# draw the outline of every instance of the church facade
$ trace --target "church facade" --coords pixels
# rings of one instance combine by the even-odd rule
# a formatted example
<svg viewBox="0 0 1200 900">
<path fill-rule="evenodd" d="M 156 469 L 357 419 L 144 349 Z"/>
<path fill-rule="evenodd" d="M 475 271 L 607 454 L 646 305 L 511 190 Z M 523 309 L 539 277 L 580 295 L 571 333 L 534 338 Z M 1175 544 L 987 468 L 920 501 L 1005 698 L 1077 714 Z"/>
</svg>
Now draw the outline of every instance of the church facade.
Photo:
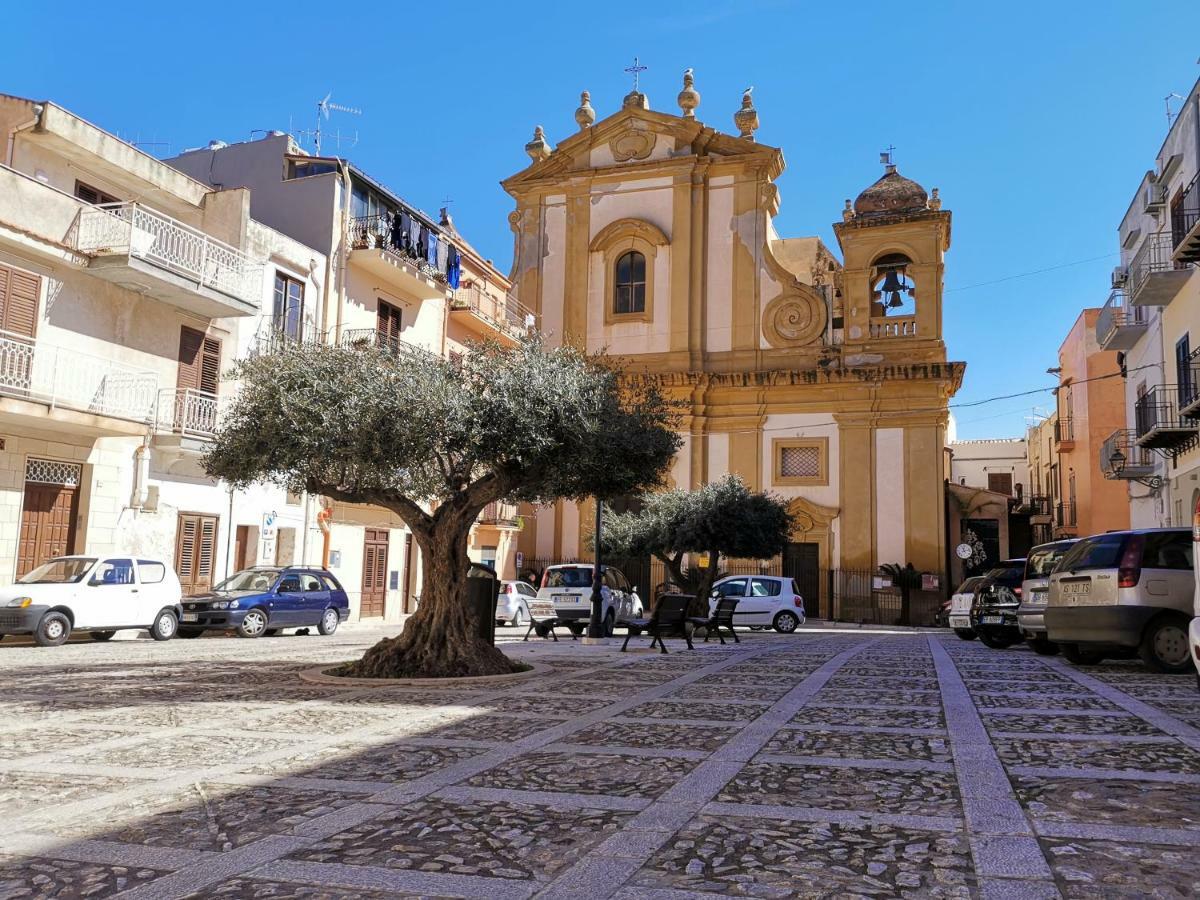
<svg viewBox="0 0 1200 900">
<path fill-rule="evenodd" d="M 835 228 L 842 260 L 815 237 L 781 238 L 772 225 L 781 200 L 775 182 L 785 167 L 782 151 L 754 140 L 759 119 L 748 92 L 734 118 L 737 136 L 704 125 L 695 115 L 700 100 L 688 72 L 675 114 L 651 110 L 644 93 L 629 93 L 620 110 L 598 121 L 586 93 L 576 115 L 578 130 L 553 148 L 540 127 L 527 147 L 531 165 L 502 183 L 517 205 L 509 219 L 516 239 L 512 282 L 521 302 L 536 313 L 550 342 L 569 342 L 621 358 L 626 378 L 652 380 L 681 405 L 683 446 L 669 474 L 675 486 L 695 487 L 733 471 L 752 486 L 787 498 L 797 519 L 791 555 L 810 567 L 866 570 L 892 561 L 944 576 L 946 569 L 944 456 L 947 404 L 960 384 L 965 364 L 947 361 L 942 335 L 943 256 L 950 245 L 951 212 L 893 167 L 846 208 Z M 526 559 L 586 559 L 594 506 L 562 502 L 529 512 L 519 541 Z"/>
</svg>

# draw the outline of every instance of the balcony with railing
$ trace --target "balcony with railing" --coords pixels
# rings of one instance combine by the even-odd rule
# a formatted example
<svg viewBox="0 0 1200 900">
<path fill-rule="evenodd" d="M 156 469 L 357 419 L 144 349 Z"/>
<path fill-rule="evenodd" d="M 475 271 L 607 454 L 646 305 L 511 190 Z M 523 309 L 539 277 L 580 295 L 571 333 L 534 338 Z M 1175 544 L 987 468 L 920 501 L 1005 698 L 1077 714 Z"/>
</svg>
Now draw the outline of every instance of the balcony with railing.
<svg viewBox="0 0 1200 900">
<path fill-rule="evenodd" d="M 1025 505 L 1029 512 L 1031 524 L 1050 524 L 1053 510 L 1053 501 L 1050 496 L 1038 494 L 1030 494 L 1025 499 Z"/>
<path fill-rule="evenodd" d="M 510 343 L 536 329 L 537 317 L 510 294 L 498 296 L 489 292 L 478 284 L 463 285 L 453 293 L 450 305 L 451 315 L 460 320 L 471 330 L 484 336 L 499 337 Z"/>
<path fill-rule="evenodd" d="M 519 519 L 516 505 L 497 501 L 487 505 L 480 514 L 478 520 L 479 524 L 505 528 L 514 528 L 519 526 Z"/>
<path fill-rule="evenodd" d="M 1163 385 L 1157 385 L 1138 398 L 1135 404 L 1135 420 L 1136 442 L 1139 447 L 1156 450 L 1172 456 L 1196 445 L 1199 422 L 1180 414 L 1181 400 L 1192 399 L 1194 392 L 1193 386 Z"/>
<path fill-rule="evenodd" d="M 1120 287 L 1112 290 L 1098 317 L 1096 327 L 1096 339 L 1103 350 L 1130 350 L 1146 331 L 1149 323 L 1149 315 L 1146 307 L 1130 305 L 1125 290 Z"/>
<path fill-rule="evenodd" d="M 872 318 L 869 324 L 870 334 L 873 339 L 914 338 L 918 336 L 918 327 L 916 315 L 899 316 L 878 318 Z"/>
<path fill-rule="evenodd" d="M 74 228 L 74 248 L 89 259 L 87 270 L 97 276 L 144 293 L 188 311 L 213 318 L 256 314 L 260 308 L 264 260 L 254 260 L 243 251 L 158 211 L 133 202 L 88 206 L 80 210 Z"/>
<path fill-rule="evenodd" d="M 1179 200 L 1173 205 L 1171 218 L 1173 257 L 1178 263 L 1200 263 L 1200 172 L 1184 190 Z"/>
<path fill-rule="evenodd" d="M 1056 528 L 1064 530 L 1074 530 L 1077 526 L 1077 516 L 1076 505 L 1074 501 L 1061 501 L 1055 506 L 1054 523 Z"/>
<path fill-rule="evenodd" d="M 1140 446 L 1136 442 L 1137 435 L 1135 429 L 1117 429 L 1102 444 L 1099 453 L 1099 465 L 1104 478 L 1112 480 L 1135 480 L 1154 476 L 1155 460 L 1150 450 Z"/>
<path fill-rule="evenodd" d="M 155 428 L 159 444 L 170 443 L 172 438 L 181 446 L 200 449 L 212 440 L 221 424 L 232 398 L 194 389 L 164 389 L 159 392 Z"/>
<path fill-rule="evenodd" d="M 1200 420 L 1200 347 L 1191 353 L 1184 370 L 1187 375 L 1186 382 L 1180 384 L 1178 393 L 1179 411 L 1181 416 L 1193 420 Z"/>
<path fill-rule="evenodd" d="M 394 216 L 377 214 L 357 217 L 351 220 L 350 231 L 351 258 L 378 276 L 394 282 L 418 299 L 446 296 L 448 289 L 445 256 L 439 263 L 431 263 L 421 249 L 410 241 L 408 236 L 393 231 Z"/>
<path fill-rule="evenodd" d="M 1143 239 L 1128 268 L 1127 290 L 1129 303 L 1135 306 L 1166 306 L 1171 302 L 1191 275 L 1191 268 L 1173 259 L 1173 233 L 1164 231 L 1149 234 Z"/>
<path fill-rule="evenodd" d="M 130 433 L 153 421 L 158 388 L 157 376 L 153 373 L 15 333 L 0 330 L 0 397 L 49 408 L 28 411 L 48 428 L 61 419 L 55 412 L 62 410 L 85 414 L 100 419 L 81 420 L 74 418 L 62 423 L 68 427 L 78 427 L 96 433 Z M 21 415 L 29 408 L 0 403 L 7 413 Z"/>
<path fill-rule="evenodd" d="M 1074 450 L 1075 438 L 1073 417 L 1060 417 L 1055 422 L 1054 429 L 1055 441 L 1060 451 Z"/>
</svg>

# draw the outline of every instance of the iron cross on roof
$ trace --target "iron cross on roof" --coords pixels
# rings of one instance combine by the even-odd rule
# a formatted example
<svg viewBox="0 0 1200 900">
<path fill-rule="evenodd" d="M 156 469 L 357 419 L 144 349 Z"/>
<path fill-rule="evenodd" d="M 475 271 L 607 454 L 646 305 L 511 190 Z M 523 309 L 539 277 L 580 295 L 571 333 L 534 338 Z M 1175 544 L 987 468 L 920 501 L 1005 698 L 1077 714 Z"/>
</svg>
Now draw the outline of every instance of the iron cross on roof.
<svg viewBox="0 0 1200 900">
<path fill-rule="evenodd" d="M 894 145 L 889 145 L 886 149 L 880 152 L 880 163 L 886 166 L 894 165 L 894 158 L 893 154 L 895 149 Z"/>
<path fill-rule="evenodd" d="M 649 67 L 639 64 L 639 59 L 636 55 L 632 65 L 624 69 L 625 72 L 632 74 L 634 82 L 633 88 L 634 92 L 639 92 L 639 79 L 640 73 L 646 71 Z"/>
</svg>

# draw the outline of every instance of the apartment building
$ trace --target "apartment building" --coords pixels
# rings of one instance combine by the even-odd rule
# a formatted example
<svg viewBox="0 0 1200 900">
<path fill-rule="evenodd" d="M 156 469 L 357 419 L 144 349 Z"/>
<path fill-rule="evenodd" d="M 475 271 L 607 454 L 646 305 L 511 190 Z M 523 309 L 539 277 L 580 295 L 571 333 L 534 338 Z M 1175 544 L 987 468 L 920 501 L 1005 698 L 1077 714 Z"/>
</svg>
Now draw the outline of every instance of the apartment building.
<svg viewBox="0 0 1200 900">
<path fill-rule="evenodd" d="M 1029 486 L 1029 463 L 1025 438 L 1008 438 L 953 441 L 950 445 L 951 455 L 951 482 L 961 485 L 986 488 L 991 491 L 1015 498 L 1026 496 Z"/>
<path fill-rule="evenodd" d="M 1134 527 L 1188 525 L 1200 491 L 1200 281 L 1197 271 L 1200 261 L 1200 81 L 1196 82 L 1180 108 L 1150 170 L 1143 175 L 1118 230 L 1122 262 L 1113 275 L 1113 289 L 1097 323 L 1096 338 L 1100 346 L 1118 352 L 1124 377 L 1123 419 L 1109 435 L 1099 451 L 1099 464 L 1105 479 L 1123 488 Z"/>
<path fill-rule="evenodd" d="M 1056 436 L 1058 432 L 1058 418 L 1056 410 L 1027 428 L 1026 443 L 1030 481 L 1028 500 L 1030 506 L 1031 546 L 1052 540 L 1055 517 L 1060 504 L 1058 458 L 1056 450 Z"/>
<path fill-rule="evenodd" d="M 291 303 L 276 308 L 264 331 L 276 348 L 326 340 L 343 346 L 382 345 L 402 353 L 426 352 L 453 359 L 481 338 L 511 344 L 536 325 L 536 319 L 509 294 L 509 281 L 458 233 L 447 210 L 431 217 L 354 164 L 340 158 L 314 156 L 304 152 L 290 136 L 275 131 L 258 140 L 229 144 L 218 141 L 167 161 L 177 169 L 212 186 L 249 189 L 249 212 L 257 219 L 318 250 L 331 261 L 325 273 L 323 308 Z M 329 506 L 330 550 L 327 562 L 350 593 L 352 614 L 393 620 L 414 609 L 420 592 L 421 554 L 403 522 L 390 511 L 371 506 L 334 503 Z M 504 579 L 516 576 L 516 538 L 522 521 L 513 505 L 492 504 L 471 534 L 471 558 L 494 565 Z"/>
<path fill-rule="evenodd" d="M 232 568 L 256 562 L 290 562 L 303 558 L 308 541 L 305 497 L 291 497 L 268 485 L 237 492 L 205 476 L 200 458 L 234 386 L 223 377 L 235 359 L 250 349 L 263 310 L 272 308 L 281 278 L 319 306 L 325 275 L 325 256 L 250 218 L 248 191 L 204 185 L 53 103 L 0 95 L 0 394 L 0 582 L 10 582 L 56 554 L 73 553 L 156 557 L 173 561 L 187 591 L 205 590 Z"/>
</svg>

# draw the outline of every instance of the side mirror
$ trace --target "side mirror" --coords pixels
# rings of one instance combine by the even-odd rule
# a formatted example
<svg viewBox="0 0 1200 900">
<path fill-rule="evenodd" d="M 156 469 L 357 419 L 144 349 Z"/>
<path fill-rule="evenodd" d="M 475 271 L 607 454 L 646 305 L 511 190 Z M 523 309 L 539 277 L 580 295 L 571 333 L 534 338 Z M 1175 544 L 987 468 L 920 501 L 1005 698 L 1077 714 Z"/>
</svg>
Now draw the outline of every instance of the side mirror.
<svg viewBox="0 0 1200 900">
<path fill-rule="evenodd" d="M 639 591 L 638 586 L 635 585 L 631 587 L 630 592 L 635 594 Z"/>
</svg>

